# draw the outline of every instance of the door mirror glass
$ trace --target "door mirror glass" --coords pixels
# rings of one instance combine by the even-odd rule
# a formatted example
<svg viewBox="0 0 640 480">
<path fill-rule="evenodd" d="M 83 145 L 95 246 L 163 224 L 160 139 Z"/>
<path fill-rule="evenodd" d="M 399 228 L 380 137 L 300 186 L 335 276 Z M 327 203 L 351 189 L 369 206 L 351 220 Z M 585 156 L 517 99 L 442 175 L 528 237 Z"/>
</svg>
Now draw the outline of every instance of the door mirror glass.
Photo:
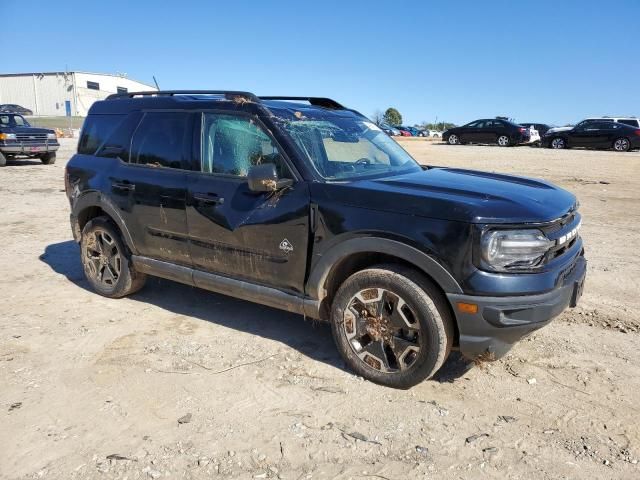
<svg viewBox="0 0 640 480">
<path fill-rule="evenodd" d="M 277 173 L 276 164 L 267 163 L 265 164 L 254 165 L 249 168 L 247 177 L 248 177 L 249 190 L 256 192 L 273 192 L 292 185 L 293 181 L 290 179 L 279 179 Z"/>
</svg>

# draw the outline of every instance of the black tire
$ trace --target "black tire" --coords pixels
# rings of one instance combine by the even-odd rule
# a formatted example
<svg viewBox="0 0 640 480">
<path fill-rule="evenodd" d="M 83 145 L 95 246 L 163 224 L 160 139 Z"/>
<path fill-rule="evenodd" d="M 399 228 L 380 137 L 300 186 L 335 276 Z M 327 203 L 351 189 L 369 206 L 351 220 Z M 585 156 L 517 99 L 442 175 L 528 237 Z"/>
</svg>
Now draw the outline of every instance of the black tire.
<svg viewBox="0 0 640 480">
<path fill-rule="evenodd" d="M 83 227 L 80 245 L 81 251 L 81 259 L 85 276 L 96 292 L 106 297 L 113 298 L 119 298 L 134 293 L 142 288 L 146 280 L 146 274 L 138 272 L 133 268 L 129 252 L 121 238 L 120 232 L 108 217 L 101 216 L 92 219 Z"/>
<path fill-rule="evenodd" d="M 7 160 L 5 156 L 0 151 L 0 167 L 2 167 L 6 166 Z"/>
<path fill-rule="evenodd" d="M 622 152 L 626 152 L 630 150 L 631 144 L 627 137 L 621 137 L 619 138 L 618 138 L 613 142 L 612 147 L 615 151 Z"/>
<path fill-rule="evenodd" d="M 56 153 L 54 152 L 49 152 L 40 156 L 41 162 L 46 165 L 54 164 L 56 160 Z"/>
<path fill-rule="evenodd" d="M 450 145 L 458 145 L 462 144 L 458 135 L 456 134 L 451 134 L 447 139 L 447 143 Z"/>
<path fill-rule="evenodd" d="M 561 137 L 555 137 L 550 141 L 549 146 L 550 148 L 555 149 L 563 149 L 567 148 L 566 141 Z"/>
<path fill-rule="evenodd" d="M 496 140 L 496 142 L 499 146 L 503 147 L 507 147 L 512 145 L 511 138 L 507 135 L 499 135 Z"/>
<path fill-rule="evenodd" d="M 355 373 L 373 382 L 395 388 L 407 389 L 435 375 L 449 355 L 454 337 L 453 320 L 446 300 L 436 286 L 422 274 L 409 268 L 393 265 L 380 265 L 354 273 L 340 286 L 332 304 L 331 318 L 332 332 L 339 352 L 346 363 Z M 355 316 L 356 309 L 355 304 L 362 308 L 359 298 L 367 292 L 376 292 L 380 299 L 372 299 L 366 310 L 369 316 L 364 320 L 363 315 Z M 402 323 L 403 327 L 396 333 L 392 323 L 384 324 L 380 316 L 374 319 L 369 312 L 372 307 Z M 375 334 L 388 335 L 388 340 L 375 340 Z M 380 357 L 369 355 L 369 350 L 384 352 Z M 363 331 L 368 332 L 361 336 L 357 335 Z M 393 371 L 389 370 L 390 365 L 394 367 Z M 351 341 L 347 336 L 352 333 Z M 360 346 L 360 353 L 355 352 Z"/>
</svg>

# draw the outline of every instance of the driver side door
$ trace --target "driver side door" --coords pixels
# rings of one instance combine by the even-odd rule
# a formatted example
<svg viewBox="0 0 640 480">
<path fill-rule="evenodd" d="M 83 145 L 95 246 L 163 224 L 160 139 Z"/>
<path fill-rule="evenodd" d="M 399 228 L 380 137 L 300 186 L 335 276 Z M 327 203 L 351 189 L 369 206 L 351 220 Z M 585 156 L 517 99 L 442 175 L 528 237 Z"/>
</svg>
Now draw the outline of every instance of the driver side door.
<svg viewBox="0 0 640 480">
<path fill-rule="evenodd" d="M 187 181 L 187 220 L 192 264 L 195 269 L 240 279 L 295 293 L 303 293 L 309 235 L 310 196 L 307 183 L 298 178 L 280 147 L 255 116 L 234 113 L 202 112 L 200 121 L 191 172 Z M 253 192 L 246 181 L 250 166 L 265 163 L 275 163 L 279 178 L 289 178 L 294 180 L 293 186 L 274 192 Z"/>
</svg>

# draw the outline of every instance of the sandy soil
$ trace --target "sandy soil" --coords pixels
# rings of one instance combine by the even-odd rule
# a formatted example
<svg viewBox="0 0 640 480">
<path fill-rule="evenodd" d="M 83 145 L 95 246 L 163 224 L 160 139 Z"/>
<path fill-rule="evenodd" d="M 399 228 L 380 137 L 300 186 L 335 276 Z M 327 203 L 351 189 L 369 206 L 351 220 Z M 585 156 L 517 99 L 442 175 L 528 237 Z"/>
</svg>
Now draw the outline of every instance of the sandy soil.
<svg viewBox="0 0 640 480">
<path fill-rule="evenodd" d="M 549 179 L 576 193 L 581 199 L 589 267 L 588 281 L 581 305 L 521 343 L 503 360 L 475 368 L 454 355 L 436 378 L 405 392 L 373 385 L 348 373 L 335 351 L 327 325 L 305 322 L 301 317 L 154 278 L 140 294 L 121 300 L 104 299 L 88 290 L 68 224 L 68 206 L 63 190 L 63 168 L 75 145 L 67 139 L 55 166 L 44 166 L 37 162 L 15 162 L 0 170 L 0 293 L 0 478 L 110 479 L 165 478 L 404 479 L 408 478 L 627 479 L 640 477 L 640 405 L 639 296 L 640 188 L 640 154 L 468 146 L 454 147 L 426 142 L 406 142 L 407 148 L 422 162 L 521 174 Z"/>
</svg>

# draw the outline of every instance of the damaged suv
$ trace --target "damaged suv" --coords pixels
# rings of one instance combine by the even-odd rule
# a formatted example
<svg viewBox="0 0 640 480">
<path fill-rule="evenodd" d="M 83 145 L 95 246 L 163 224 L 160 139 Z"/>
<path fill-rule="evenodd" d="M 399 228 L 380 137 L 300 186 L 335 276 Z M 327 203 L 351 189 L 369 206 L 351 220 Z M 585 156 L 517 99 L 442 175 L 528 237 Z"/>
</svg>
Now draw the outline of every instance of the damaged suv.
<svg viewBox="0 0 640 480">
<path fill-rule="evenodd" d="M 497 359 L 522 337 L 542 327 L 568 307 L 575 306 L 582 292 L 586 269 L 577 200 L 572 194 L 544 181 L 469 170 L 421 166 L 392 139 L 361 114 L 325 97 L 259 97 L 247 92 L 209 91 L 163 91 L 115 95 L 93 104 L 82 129 L 77 152 L 66 166 L 65 185 L 71 208 L 70 220 L 74 237 L 80 244 L 82 266 L 89 282 L 97 292 L 112 299 L 134 293 L 153 275 L 330 322 L 337 348 L 347 364 L 360 376 L 391 387 L 408 388 L 436 373 L 453 348 L 470 358 Z"/>
</svg>

